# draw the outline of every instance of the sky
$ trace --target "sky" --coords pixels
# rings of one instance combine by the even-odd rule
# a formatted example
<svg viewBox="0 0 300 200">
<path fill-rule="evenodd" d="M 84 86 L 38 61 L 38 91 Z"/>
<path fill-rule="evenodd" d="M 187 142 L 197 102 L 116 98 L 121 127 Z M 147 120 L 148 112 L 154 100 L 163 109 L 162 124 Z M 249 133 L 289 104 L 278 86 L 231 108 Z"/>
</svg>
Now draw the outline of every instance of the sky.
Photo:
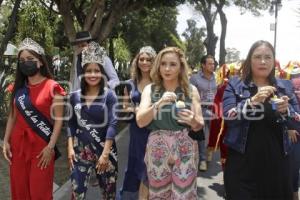
<svg viewBox="0 0 300 200">
<path fill-rule="evenodd" d="M 250 12 L 241 15 L 239 8 L 235 7 L 224 8 L 228 20 L 226 40 L 226 48 L 237 48 L 240 52 L 240 58 L 245 58 L 252 44 L 258 40 L 266 40 L 273 44 L 274 42 L 274 31 L 270 31 L 270 24 L 275 22 L 275 15 L 270 15 L 269 11 L 265 11 L 262 16 L 258 17 L 253 16 Z M 286 65 L 291 60 L 296 60 L 300 61 L 300 15 L 296 11 L 298 7 L 300 10 L 300 0 L 282 0 L 282 6 L 278 13 L 277 33 L 276 56 L 282 66 Z M 186 19 L 193 19 L 197 21 L 197 27 L 206 26 L 203 18 L 194 11 L 188 5 L 182 5 L 178 7 L 179 13 L 176 20 L 178 21 L 177 30 L 180 35 L 184 32 L 187 27 Z M 215 28 L 215 32 L 219 37 L 221 28 L 219 20 L 216 21 Z M 219 48 L 218 50 L 219 43 L 217 43 L 216 58 L 218 57 Z"/>
</svg>

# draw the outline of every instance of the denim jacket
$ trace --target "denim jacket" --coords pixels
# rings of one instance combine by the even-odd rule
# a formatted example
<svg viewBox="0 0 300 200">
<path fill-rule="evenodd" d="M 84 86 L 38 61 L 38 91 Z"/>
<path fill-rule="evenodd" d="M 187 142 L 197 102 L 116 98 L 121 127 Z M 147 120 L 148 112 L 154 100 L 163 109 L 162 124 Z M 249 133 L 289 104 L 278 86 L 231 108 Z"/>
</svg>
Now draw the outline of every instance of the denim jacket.
<svg viewBox="0 0 300 200">
<path fill-rule="evenodd" d="M 238 77 L 233 77 L 229 82 L 225 90 L 223 98 L 223 114 L 226 124 L 228 128 L 224 139 L 224 143 L 229 147 L 241 153 L 244 153 L 246 147 L 248 132 L 250 124 L 249 115 L 251 116 L 251 109 L 247 109 L 246 113 L 244 108 L 246 102 L 250 97 L 250 87 L 256 87 L 253 82 L 247 83 L 245 82 Z M 276 79 L 275 87 L 277 88 L 277 93 L 279 97 L 285 95 L 290 98 L 289 103 L 289 115 L 285 117 L 278 123 L 282 123 L 283 131 L 283 143 L 284 155 L 287 155 L 290 149 L 291 144 L 288 135 L 287 130 L 291 129 L 292 130 L 294 129 L 292 125 L 294 123 L 300 123 L 294 121 L 295 112 L 299 113 L 299 108 L 298 104 L 293 88 L 292 84 L 289 80 Z M 234 117 L 228 117 L 230 113 L 233 109 L 236 114 Z"/>
</svg>

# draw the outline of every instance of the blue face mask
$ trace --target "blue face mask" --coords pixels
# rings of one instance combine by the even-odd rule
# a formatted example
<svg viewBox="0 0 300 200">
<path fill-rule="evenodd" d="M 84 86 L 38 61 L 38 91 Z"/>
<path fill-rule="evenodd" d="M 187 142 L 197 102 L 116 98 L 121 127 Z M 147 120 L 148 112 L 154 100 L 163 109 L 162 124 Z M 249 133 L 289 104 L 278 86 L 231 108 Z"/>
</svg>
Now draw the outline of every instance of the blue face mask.
<svg viewBox="0 0 300 200">
<path fill-rule="evenodd" d="M 26 61 L 22 62 L 19 62 L 19 68 L 23 75 L 28 76 L 34 76 L 39 70 L 39 68 L 37 66 L 37 61 Z"/>
</svg>

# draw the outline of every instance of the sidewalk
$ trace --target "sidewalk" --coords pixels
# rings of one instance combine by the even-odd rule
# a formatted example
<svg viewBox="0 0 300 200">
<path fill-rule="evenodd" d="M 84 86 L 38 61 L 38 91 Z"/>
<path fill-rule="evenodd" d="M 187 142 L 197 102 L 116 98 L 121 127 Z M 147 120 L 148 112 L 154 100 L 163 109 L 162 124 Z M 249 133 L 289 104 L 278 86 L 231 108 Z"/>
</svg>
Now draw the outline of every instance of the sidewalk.
<svg viewBox="0 0 300 200">
<path fill-rule="evenodd" d="M 199 200 L 223 200 L 223 192 L 224 194 L 223 187 L 223 175 L 219 161 L 219 154 L 215 154 L 211 163 L 209 163 L 208 170 L 205 172 L 199 172 L 197 182 L 198 187 L 197 191 Z M 117 139 L 117 146 L 119 154 L 118 153 L 119 163 L 119 177 L 117 185 L 118 191 L 119 191 L 123 181 L 123 177 L 126 165 L 128 152 L 128 147 L 129 137 L 128 128 L 120 133 Z M 54 200 L 67 200 L 71 199 L 71 185 L 70 181 L 68 181 L 54 193 Z M 101 199 L 101 193 L 99 187 L 89 186 L 86 200 L 90 200 Z"/>
<path fill-rule="evenodd" d="M 223 189 L 222 178 L 223 174 L 221 170 L 221 166 L 219 162 L 219 155 L 215 154 L 211 163 L 209 163 L 209 169 L 205 172 L 199 172 L 197 182 L 198 187 L 197 191 L 199 200 L 223 200 Z M 126 165 L 128 152 L 128 148 L 129 138 L 128 127 L 120 132 L 116 139 L 119 156 L 119 173 L 117 185 L 118 191 L 122 185 L 124 173 Z M 0 162 L 0 185 L 2 185 L 0 188 L 0 200 L 9 200 L 10 196 L 8 166 L 6 162 L 2 156 Z M 54 183 L 54 200 L 67 200 L 71 199 L 71 185 L 70 181 L 68 181 L 57 189 L 58 186 Z M 99 187 L 89 187 L 87 196 L 87 200 L 101 199 Z M 0 139 L 0 146 L 2 143 Z"/>
<path fill-rule="evenodd" d="M 118 158 L 119 172 L 117 186 L 118 190 L 122 185 L 126 163 L 127 161 L 128 149 L 129 137 L 128 126 L 127 126 L 117 135 L 116 140 L 118 152 Z M 69 180 L 57 190 L 54 194 L 54 200 L 70 200 L 71 198 L 71 184 L 70 180 Z M 101 199 L 100 195 L 101 193 L 99 187 L 97 187 L 89 186 L 86 200 L 88 200 Z"/>
</svg>

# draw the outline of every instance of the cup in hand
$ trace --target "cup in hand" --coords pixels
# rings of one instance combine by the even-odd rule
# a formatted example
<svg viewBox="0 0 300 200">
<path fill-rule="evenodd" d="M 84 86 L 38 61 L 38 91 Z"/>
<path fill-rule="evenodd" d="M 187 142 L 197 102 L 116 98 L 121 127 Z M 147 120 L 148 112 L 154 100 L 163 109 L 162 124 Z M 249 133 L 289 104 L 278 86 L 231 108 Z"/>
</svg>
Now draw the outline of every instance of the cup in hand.
<svg viewBox="0 0 300 200">
<path fill-rule="evenodd" d="M 175 105 L 176 111 L 176 116 L 178 113 L 179 112 L 183 109 L 187 107 L 186 106 L 184 102 L 180 100 L 178 101 L 177 101 Z"/>
<path fill-rule="evenodd" d="M 285 100 L 278 98 L 271 98 L 271 102 L 272 108 L 273 110 L 277 110 L 277 104 L 281 103 Z"/>
</svg>

